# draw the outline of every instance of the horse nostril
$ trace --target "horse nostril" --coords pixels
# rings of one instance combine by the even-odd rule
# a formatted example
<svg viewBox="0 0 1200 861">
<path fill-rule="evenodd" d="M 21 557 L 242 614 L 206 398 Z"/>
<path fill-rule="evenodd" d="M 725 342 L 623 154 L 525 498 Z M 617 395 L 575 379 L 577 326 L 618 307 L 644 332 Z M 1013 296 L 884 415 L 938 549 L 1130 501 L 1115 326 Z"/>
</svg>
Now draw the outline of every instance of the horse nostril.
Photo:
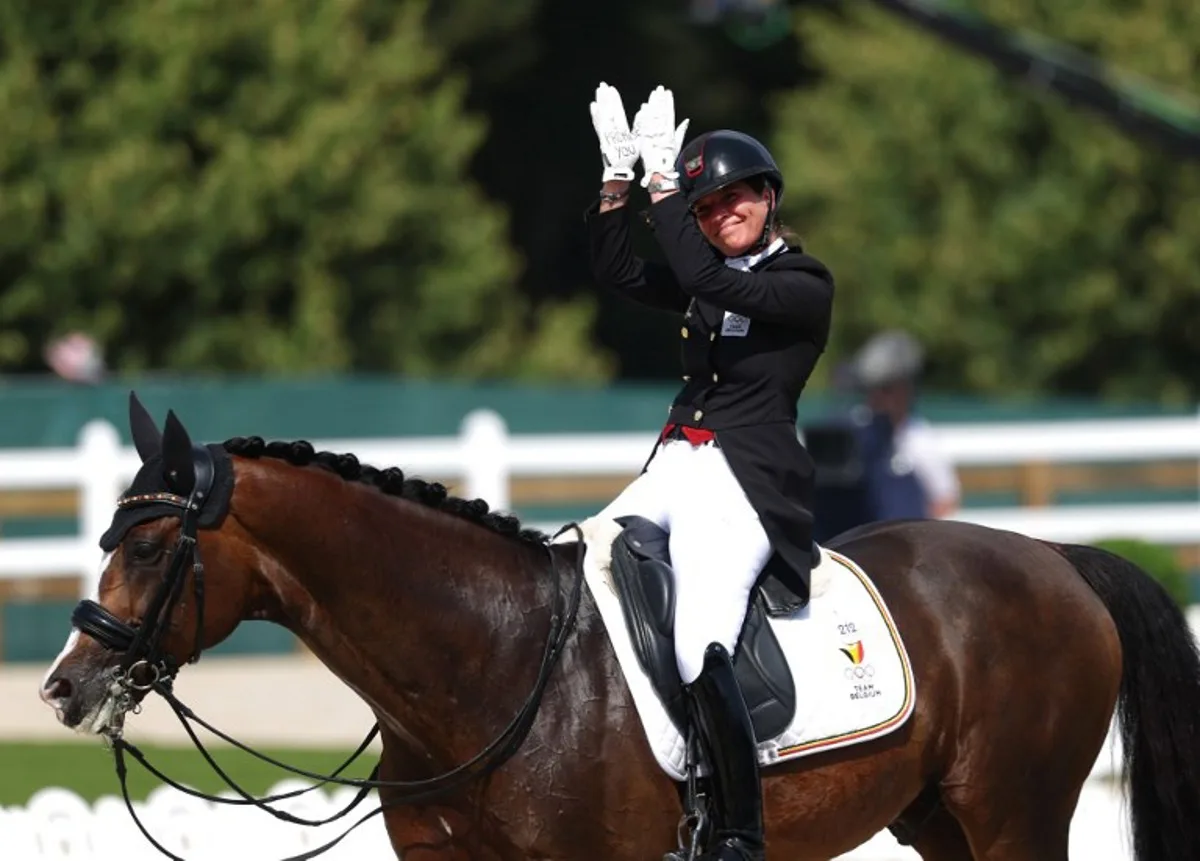
<svg viewBox="0 0 1200 861">
<path fill-rule="evenodd" d="M 45 683 L 41 691 L 41 696 L 44 701 L 48 703 L 53 703 L 66 701 L 71 697 L 73 690 L 71 682 L 65 678 L 61 677 L 54 677 Z"/>
</svg>

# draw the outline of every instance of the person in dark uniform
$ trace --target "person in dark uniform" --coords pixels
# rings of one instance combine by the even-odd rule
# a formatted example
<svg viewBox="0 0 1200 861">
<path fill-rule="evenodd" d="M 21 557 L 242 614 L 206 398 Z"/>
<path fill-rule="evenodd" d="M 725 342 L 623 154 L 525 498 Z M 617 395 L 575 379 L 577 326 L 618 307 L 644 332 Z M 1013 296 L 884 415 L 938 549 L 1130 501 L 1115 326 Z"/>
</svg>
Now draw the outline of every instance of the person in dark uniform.
<svg viewBox="0 0 1200 861">
<path fill-rule="evenodd" d="M 600 197 L 587 211 L 594 279 L 636 302 L 681 313 L 682 387 L 669 408 L 668 420 L 641 475 L 597 516 L 611 518 L 637 513 L 670 532 L 669 547 L 677 584 L 675 627 L 677 659 L 691 718 L 710 761 L 717 811 L 716 848 L 701 857 L 707 861 L 763 859 L 761 796 L 754 731 L 730 664 L 754 585 L 768 560 L 781 562 L 803 600 L 807 600 L 812 560 L 812 503 L 814 466 L 797 435 L 797 401 L 827 343 L 835 282 L 825 265 L 783 237 L 777 214 L 784 190 L 784 180 L 768 149 L 749 135 L 728 129 L 701 134 L 682 147 L 688 120 L 676 125 L 672 92 L 657 87 L 629 127 L 619 93 L 601 83 L 591 110 L 605 166 Z M 648 218 L 666 264 L 639 259 L 631 246 L 628 203 L 637 160 L 641 159 L 650 202 Z"/>
<path fill-rule="evenodd" d="M 886 464 L 881 464 L 877 508 L 878 519 L 925 518 L 944 518 L 952 516 L 959 506 L 961 488 L 953 463 L 940 446 L 933 428 L 927 420 L 915 412 L 916 399 L 924 358 L 924 350 L 914 337 L 906 331 L 894 329 L 881 331 L 870 338 L 854 357 L 853 370 L 854 382 L 864 396 L 864 410 L 871 425 L 882 426 L 885 438 Z"/>
</svg>

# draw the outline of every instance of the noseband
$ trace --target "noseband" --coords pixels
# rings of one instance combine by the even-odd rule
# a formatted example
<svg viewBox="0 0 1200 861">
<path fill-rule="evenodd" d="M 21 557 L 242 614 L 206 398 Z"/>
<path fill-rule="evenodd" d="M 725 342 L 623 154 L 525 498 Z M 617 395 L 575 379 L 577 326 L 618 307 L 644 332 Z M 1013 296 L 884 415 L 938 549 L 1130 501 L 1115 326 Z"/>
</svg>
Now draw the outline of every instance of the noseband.
<svg viewBox="0 0 1200 861">
<path fill-rule="evenodd" d="M 151 505 L 179 508 L 179 536 L 172 552 L 170 566 L 141 621 L 125 622 L 94 600 L 82 599 L 72 612 L 71 623 L 78 631 L 91 637 L 106 648 L 122 654 L 115 671 L 115 679 L 123 688 L 147 692 L 158 683 L 173 680 L 181 665 L 170 655 L 164 652 L 162 641 L 171 624 L 171 618 L 180 601 L 189 564 L 193 577 L 197 620 L 193 650 L 186 663 L 193 663 L 199 659 L 202 647 L 204 592 L 203 567 L 196 538 L 197 522 L 202 507 L 210 495 L 216 472 L 213 456 L 205 446 L 192 446 L 196 480 L 188 497 L 166 492 L 123 495 L 117 502 L 117 508 L 128 509 Z"/>
</svg>

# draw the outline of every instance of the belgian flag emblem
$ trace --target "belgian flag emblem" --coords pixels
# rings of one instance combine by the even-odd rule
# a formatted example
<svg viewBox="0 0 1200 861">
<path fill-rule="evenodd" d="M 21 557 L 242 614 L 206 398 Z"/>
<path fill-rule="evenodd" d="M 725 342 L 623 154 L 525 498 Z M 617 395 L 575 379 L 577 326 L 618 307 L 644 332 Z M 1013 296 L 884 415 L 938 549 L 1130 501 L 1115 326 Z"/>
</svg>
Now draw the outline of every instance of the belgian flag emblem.
<svg viewBox="0 0 1200 861">
<path fill-rule="evenodd" d="M 840 650 L 850 661 L 854 665 L 858 665 L 863 661 L 864 655 L 864 649 L 861 639 L 851 644 L 841 647 Z"/>
</svg>

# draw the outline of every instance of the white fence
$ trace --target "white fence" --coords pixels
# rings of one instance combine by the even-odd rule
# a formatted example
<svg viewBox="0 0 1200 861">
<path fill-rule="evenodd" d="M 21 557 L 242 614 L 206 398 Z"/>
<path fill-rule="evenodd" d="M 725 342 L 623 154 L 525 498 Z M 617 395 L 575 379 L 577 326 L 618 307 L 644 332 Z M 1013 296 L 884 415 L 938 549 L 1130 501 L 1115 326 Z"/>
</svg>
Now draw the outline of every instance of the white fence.
<svg viewBox="0 0 1200 861">
<path fill-rule="evenodd" d="M 313 441 L 318 448 L 355 453 L 363 463 L 400 467 L 415 475 L 437 475 L 461 482 L 465 495 L 484 498 L 496 509 L 510 509 L 509 481 L 517 477 L 632 475 L 643 465 L 653 441 L 652 433 L 510 435 L 500 415 L 482 409 L 466 416 L 457 436 L 390 439 L 337 439 Z M 0 450 L 0 490 L 78 489 L 81 497 L 79 537 L 0 539 L 0 579 L 34 578 L 75 573 L 83 578 L 83 592 L 90 595 L 100 556 L 97 541 L 111 519 L 114 500 L 140 464 L 132 448 L 121 446 L 115 427 L 99 420 L 86 425 L 75 448 Z M 1067 463 L 1200 459 L 1200 411 L 1194 417 L 940 425 L 937 430 L 941 444 L 959 466 L 1008 465 L 1032 462 Z M 966 509 L 957 518 L 1053 540 L 1084 541 L 1118 535 L 1172 544 L 1200 543 L 1200 470 L 1197 466 L 1197 499 L 1180 503 Z M 534 524 L 553 532 L 560 524 Z"/>
<path fill-rule="evenodd" d="M 374 793 L 345 819 L 314 828 L 280 822 L 258 809 L 209 803 L 162 786 L 142 802 L 135 802 L 135 809 L 150 833 L 169 850 L 188 861 L 227 861 L 234 858 L 261 861 L 291 857 L 324 845 L 377 805 Z M 0 839 L 5 857 L 25 861 L 159 861 L 162 857 L 137 829 L 120 797 L 105 796 L 90 804 L 68 789 L 48 788 L 37 792 L 23 808 L 0 808 Z M 1128 848 L 1128 827 L 1118 791 L 1094 782 L 1085 786 L 1071 829 L 1071 857 L 1094 861 L 1133 861 Z M 349 834 L 345 840 L 320 857 L 332 861 L 396 861 L 381 818 L 376 816 Z M 329 794 L 319 791 L 275 805 L 296 815 L 317 821 L 344 809 L 354 792 L 344 787 Z M 900 846 L 888 832 L 881 832 L 870 841 L 833 861 L 920 861 L 915 851 Z M 274 793 L 305 787 L 301 782 L 283 781 L 268 791 Z"/>
<path fill-rule="evenodd" d="M 378 804 L 374 794 L 343 819 L 324 826 L 306 827 L 283 822 L 253 807 L 210 803 L 164 786 L 152 791 L 144 802 L 135 802 L 133 807 L 151 835 L 173 853 L 190 861 L 227 861 L 237 859 L 281 859 L 311 851 L 331 841 Z M 51 786 L 34 794 L 23 808 L 0 808 L 0 839 L 5 857 L 25 861 L 160 861 L 164 857 L 142 836 L 120 796 L 105 796 L 90 804 L 70 790 Z M 343 841 L 320 858 L 332 861 L 351 859 L 395 861 L 380 815 L 351 832 Z M 346 807 L 356 791 L 345 786 L 330 793 L 319 791 L 276 803 L 275 807 L 309 820 L 322 820 Z M 309 785 L 298 781 L 282 781 L 262 795 L 292 791 Z"/>
</svg>

